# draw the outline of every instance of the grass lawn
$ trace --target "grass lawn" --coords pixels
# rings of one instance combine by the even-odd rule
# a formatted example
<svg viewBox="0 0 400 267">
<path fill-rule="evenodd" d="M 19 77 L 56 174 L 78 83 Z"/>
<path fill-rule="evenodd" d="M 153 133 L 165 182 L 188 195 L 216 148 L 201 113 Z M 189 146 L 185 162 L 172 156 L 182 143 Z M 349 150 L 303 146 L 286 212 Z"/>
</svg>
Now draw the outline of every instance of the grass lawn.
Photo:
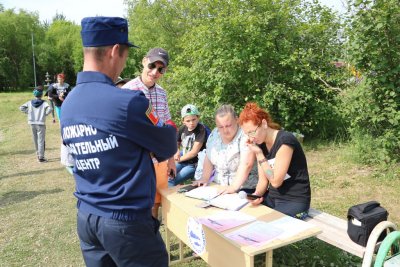
<svg viewBox="0 0 400 267">
<path fill-rule="evenodd" d="M 17 110 L 19 106 L 31 99 L 31 93 L 0 93 L 0 252 L 0 266 L 84 266 L 76 233 L 76 214 L 73 178 L 59 162 L 60 136 L 58 123 L 52 124 L 50 116 L 47 121 L 46 152 L 49 163 L 37 163 L 26 115 Z M 312 187 L 312 206 L 342 218 L 346 217 L 349 206 L 370 200 L 378 200 L 389 212 L 389 220 L 399 225 L 400 220 L 400 173 L 399 166 L 384 171 L 354 163 L 354 156 L 346 144 L 310 144 L 306 142 L 304 146 L 309 165 Z M 358 260 L 314 238 L 274 251 L 274 266 L 358 266 Z M 177 266 L 207 266 L 200 258 Z M 261 256 L 257 262 L 263 261 Z"/>
</svg>

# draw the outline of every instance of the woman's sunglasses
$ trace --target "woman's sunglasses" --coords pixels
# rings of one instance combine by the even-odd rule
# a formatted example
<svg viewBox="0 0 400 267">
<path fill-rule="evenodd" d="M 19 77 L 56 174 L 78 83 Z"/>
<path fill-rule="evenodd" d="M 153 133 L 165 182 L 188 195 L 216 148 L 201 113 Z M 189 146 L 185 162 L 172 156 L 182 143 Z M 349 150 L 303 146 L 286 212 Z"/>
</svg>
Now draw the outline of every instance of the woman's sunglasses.
<svg viewBox="0 0 400 267">
<path fill-rule="evenodd" d="M 164 74 L 166 70 L 166 67 L 158 67 L 157 70 L 160 74 Z M 156 68 L 156 64 L 154 63 L 149 63 L 148 66 L 149 69 L 152 70 L 155 68 Z"/>
</svg>

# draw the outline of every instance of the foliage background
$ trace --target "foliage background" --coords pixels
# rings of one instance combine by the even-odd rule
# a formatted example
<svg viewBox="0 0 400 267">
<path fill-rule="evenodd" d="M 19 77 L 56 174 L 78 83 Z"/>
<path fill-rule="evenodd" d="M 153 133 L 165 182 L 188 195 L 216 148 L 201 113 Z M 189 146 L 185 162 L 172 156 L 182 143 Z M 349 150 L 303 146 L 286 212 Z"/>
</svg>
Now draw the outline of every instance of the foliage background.
<svg viewBox="0 0 400 267">
<path fill-rule="evenodd" d="M 132 51 L 122 76 L 132 78 L 140 73 L 142 56 L 152 47 L 163 47 L 170 52 L 171 64 L 161 83 L 168 92 L 170 108 L 175 121 L 180 124 L 179 110 L 186 103 L 196 104 L 202 113 L 202 120 L 212 127 L 215 108 L 224 103 L 233 104 L 238 113 L 247 101 L 255 101 L 268 110 L 286 130 L 304 133 L 307 139 L 332 140 L 350 140 L 349 144 L 359 152 L 357 160 L 384 167 L 396 165 L 400 160 L 400 39 L 399 6 L 397 0 L 348 0 L 348 13 L 338 14 L 314 1 L 288 0 L 231 0 L 227 1 L 207 0 L 126 0 L 130 30 L 130 39 L 142 48 Z M 83 61 L 79 26 L 69 21 L 61 14 L 56 14 L 52 22 L 40 22 L 37 15 L 23 10 L 6 10 L 0 5 L 0 87 L 0 91 L 16 91 L 34 86 L 32 62 L 32 33 L 34 37 L 36 67 L 38 84 L 44 84 L 46 71 L 51 77 L 60 72 L 67 73 L 67 82 L 74 85 L 77 72 L 81 70 Z"/>
</svg>

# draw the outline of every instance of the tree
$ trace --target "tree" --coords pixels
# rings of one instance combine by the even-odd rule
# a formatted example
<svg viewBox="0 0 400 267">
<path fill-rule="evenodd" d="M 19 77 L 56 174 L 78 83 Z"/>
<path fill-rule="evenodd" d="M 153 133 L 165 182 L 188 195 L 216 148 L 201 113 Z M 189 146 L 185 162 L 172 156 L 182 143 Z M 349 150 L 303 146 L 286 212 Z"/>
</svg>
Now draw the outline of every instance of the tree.
<svg viewBox="0 0 400 267">
<path fill-rule="evenodd" d="M 350 130 L 353 140 L 358 146 L 361 159 L 370 163 L 400 161 L 400 42 L 400 7 L 397 0 L 384 0 L 376 1 L 358 0 L 353 2 L 353 11 L 351 19 L 352 23 L 348 29 L 349 41 L 348 57 L 356 68 L 361 71 L 364 80 L 360 86 L 346 90 L 344 111 L 351 121 Z"/>
<path fill-rule="evenodd" d="M 340 39 L 338 35 L 341 26 L 335 15 L 328 9 L 316 4 L 310 4 L 300 1 L 232 0 L 228 1 L 206 0 L 177 0 L 173 1 L 161 0 L 149 1 L 130 1 L 129 18 L 138 29 L 132 33 L 137 39 L 153 46 L 155 42 L 170 51 L 173 60 L 172 71 L 164 80 L 174 115 L 179 114 L 179 108 L 190 101 L 198 105 L 206 116 L 211 119 L 217 106 L 223 103 L 232 103 L 239 111 L 247 101 L 256 101 L 273 113 L 274 117 L 288 130 L 297 131 L 316 136 L 335 134 L 332 125 L 336 126 L 340 116 L 336 109 L 336 97 L 340 91 L 332 89 L 339 82 L 330 74 L 338 71 L 330 62 L 334 59 L 340 57 Z"/>
<path fill-rule="evenodd" d="M 38 38 L 42 37 L 44 33 L 40 26 L 38 15 L 35 13 L 31 13 L 21 10 L 17 13 L 12 9 L 11 9 L 0 12 L 0 41 L 0 88 L 16 88 L 24 86 L 33 86 L 34 84 L 33 64 L 32 55 L 32 34 Z"/>
<path fill-rule="evenodd" d="M 68 83 L 73 84 L 76 79 L 76 72 L 81 70 L 83 59 L 81 62 L 82 56 L 79 58 L 82 53 L 82 48 L 80 34 L 80 27 L 72 22 L 60 19 L 57 19 L 50 25 L 46 32 L 46 36 L 41 45 L 41 52 L 38 56 L 38 61 L 41 66 L 52 75 L 55 75 L 62 72 L 66 74 Z"/>
</svg>

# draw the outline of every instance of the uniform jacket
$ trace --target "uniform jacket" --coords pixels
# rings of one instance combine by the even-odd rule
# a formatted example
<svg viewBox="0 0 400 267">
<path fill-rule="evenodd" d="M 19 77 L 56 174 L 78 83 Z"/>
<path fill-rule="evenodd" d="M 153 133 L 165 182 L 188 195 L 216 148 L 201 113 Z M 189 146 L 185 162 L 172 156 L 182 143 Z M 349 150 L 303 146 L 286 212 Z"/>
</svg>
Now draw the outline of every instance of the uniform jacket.
<svg viewBox="0 0 400 267">
<path fill-rule="evenodd" d="M 171 157 L 177 150 L 175 129 L 167 125 L 161 125 L 145 95 L 140 91 L 123 90 L 115 86 L 110 78 L 99 72 L 80 72 L 77 78 L 77 85 L 62 105 L 61 130 L 63 141 L 71 150 L 75 160 L 74 175 L 76 182 L 76 190 L 75 195 L 78 199 L 78 208 L 82 211 L 100 216 L 121 220 L 131 220 L 142 214 L 150 214 L 153 205 L 156 188 L 155 173 L 151 155 L 162 161 Z"/>
</svg>

